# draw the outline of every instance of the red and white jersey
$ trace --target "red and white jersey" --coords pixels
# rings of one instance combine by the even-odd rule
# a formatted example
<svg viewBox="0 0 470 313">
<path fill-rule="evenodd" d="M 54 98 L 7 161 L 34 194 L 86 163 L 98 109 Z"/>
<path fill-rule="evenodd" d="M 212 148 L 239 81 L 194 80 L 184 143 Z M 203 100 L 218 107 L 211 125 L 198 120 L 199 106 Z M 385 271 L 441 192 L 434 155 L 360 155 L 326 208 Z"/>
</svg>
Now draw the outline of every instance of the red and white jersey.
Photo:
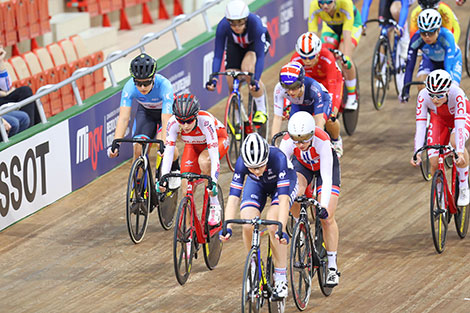
<svg viewBox="0 0 470 313">
<path fill-rule="evenodd" d="M 313 141 L 311 146 L 306 151 L 302 151 L 296 147 L 292 139 L 288 135 L 283 138 L 279 147 L 290 160 L 293 154 L 301 164 L 312 171 L 319 171 L 322 179 L 322 191 L 321 206 L 327 208 L 329 203 L 332 189 L 333 173 L 333 156 L 330 138 L 328 134 L 323 130 L 317 127 L 316 127 Z"/>
<path fill-rule="evenodd" d="M 457 152 L 463 152 L 465 147 L 465 139 L 464 130 L 470 128 L 470 103 L 462 89 L 456 85 L 452 84 L 449 91 L 448 98 L 448 102 L 439 107 L 436 107 L 433 102 L 426 89 L 422 89 L 418 95 L 417 101 L 416 116 L 415 151 L 423 146 L 425 138 L 427 115 L 428 110 L 438 116 L 443 126 L 448 128 L 455 129 L 455 134 L 456 148 Z"/>
<path fill-rule="evenodd" d="M 198 145 L 207 145 L 207 147 L 211 161 L 211 175 L 214 182 L 217 182 L 219 166 L 219 162 L 218 139 L 217 130 L 224 128 L 224 125 L 214 117 L 211 113 L 202 110 L 198 113 L 196 127 L 188 133 L 183 133 L 181 128 L 174 115 L 169 120 L 167 126 L 167 132 L 164 157 L 163 156 L 162 171 L 162 175 L 167 174 L 170 170 L 177 138 L 181 134 L 181 138 L 185 144 Z"/>
</svg>

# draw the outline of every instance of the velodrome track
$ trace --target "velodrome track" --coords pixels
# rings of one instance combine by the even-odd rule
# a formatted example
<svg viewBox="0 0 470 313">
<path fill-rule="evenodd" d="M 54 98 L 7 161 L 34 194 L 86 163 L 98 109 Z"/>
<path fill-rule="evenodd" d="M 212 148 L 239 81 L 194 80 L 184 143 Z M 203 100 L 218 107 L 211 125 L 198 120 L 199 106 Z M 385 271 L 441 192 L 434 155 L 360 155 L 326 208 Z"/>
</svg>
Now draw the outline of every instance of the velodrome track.
<svg viewBox="0 0 470 313">
<path fill-rule="evenodd" d="M 3 231 L 0 237 L 0 312 L 239 312 L 243 265 L 246 254 L 238 228 L 229 244 L 225 244 L 219 264 L 213 272 L 206 269 L 201 252 L 194 262 L 191 275 L 185 286 L 181 287 L 174 277 L 172 259 L 172 231 L 164 231 L 159 224 L 156 213 L 152 214 L 146 237 L 140 245 L 131 244 L 125 223 L 125 189 L 130 166 L 129 162 L 77 191 Z M 370 99 L 370 73 L 371 53 L 377 37 L 377 27 L 370 27 L 354 56 L 361 76 L 361 105 L 359 125 L 353 137 L 343 134 L 345 156 L 341 159 L 342 185 L 337 217 L 340 229 L 339 266 L 342 273 L 340 284 L 329 298 L 323 297 L 317 285 L 313 289 L 308 309 L 319 312 L 468 312 L 470 308 L 470 238 L 459 240 L 452 221 L 450 225 L 446 250 L 442 255 L 437 255 L 432 244 L 429 221 L 429 204 L 430 182 L 424 182 L 419 171 L 408 164 L 413 150 L 415 92 L 408 104 L 399 104 L 393 92 L 389 94 L 387 102 L 381 112 L 375 110 Z M 287 61 L 287 57 L 265 71 L 263 75 L 271 99 L 279 68 Z M 223 161 L 220 181 L 226 196 L 231 175 Z M 463 37 L 470 9 L 467 5 L 457 13 L 461 20 Z M 291 296 L 287 301 L 286 312 L 297 312 Z M 461 86 L 470 94 L 470 79 L 465 75 Z M 212 111 L 221 119 L 224 104 L 220 103 Z"/>
</svg>

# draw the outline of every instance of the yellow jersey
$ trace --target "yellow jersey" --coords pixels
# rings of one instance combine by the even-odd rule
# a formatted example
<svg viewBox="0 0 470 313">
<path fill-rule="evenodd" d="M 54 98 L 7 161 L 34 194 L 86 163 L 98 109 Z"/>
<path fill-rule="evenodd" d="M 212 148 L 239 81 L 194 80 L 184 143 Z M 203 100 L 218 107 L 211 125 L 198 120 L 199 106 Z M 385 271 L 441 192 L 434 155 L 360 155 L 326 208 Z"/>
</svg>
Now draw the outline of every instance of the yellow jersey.
<svg viewBox="0 0 470 313">
<path fill-rule="evenodd" d="M 336 28 L 342 24 L 342 30 L 347 30 L 352 32 L 354 23 L 355 14 L 354 10 L 354 6 L 352 0 L 336 0 L 336 5 L 333 16 L 331 16 L 326 12 L 321 9 L 318 3 L 318 0 L 313 0 L 310 5 L 308 25 L 308 31 L 317 33 L 318 29 L 318 26 L 320 19 L 332 28 Z"/>
<path fill-rule="evenodd" d="M 446 28 L 452 32 L 454 36 L 457 45 L 460 37 L 460 26 L 458 20 L 456 16 L 452 10 L 446 3 L 440 2 L 437 10 L 438 10 L 442 18 L 442 26 Z M 418 15 L 423 10 L 419 5 L 411 12 L 410 25 L 410 36 L 411 38 L 418 29 L 417 22 Z"/>
</svg>

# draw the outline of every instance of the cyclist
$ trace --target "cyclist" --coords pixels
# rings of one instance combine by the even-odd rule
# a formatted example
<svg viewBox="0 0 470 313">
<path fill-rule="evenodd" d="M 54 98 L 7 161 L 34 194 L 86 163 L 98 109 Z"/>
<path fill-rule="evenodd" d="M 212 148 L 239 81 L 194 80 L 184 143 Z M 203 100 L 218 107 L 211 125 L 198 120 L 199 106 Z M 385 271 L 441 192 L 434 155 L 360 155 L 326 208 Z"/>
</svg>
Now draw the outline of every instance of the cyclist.
<svg viewBox="0 0 470 313">
<path fill-rule="evenodd" d="M 452 32 L 454 36 L 456 44 L 459 42 L 460 34 L 461 32 L 459 22 L 456 16 L 450 7 L 445 3 L 438 0 L 418 0 L 419 5 L 411 12 L 410 25 L 410 36 L 413 36 L 418 29 L 417 21 L 418 17 L 422 10 L 429 9 L 436 9 L 440 13 L 442 20 L 442 27 L 446 28 Z"/>
<path fill-rule="evenodd" d="M 334 55 L 326 47 L 322 46 L 321 40 L 313 32 L 307 32 L 299 36 L 296 45 L 296 51 L 291 58 L 291 61 L 299 62 L 303 66 L 305 71 L 305 75 L 314 79 L 326 87 L 332 100 L 332 112 L 326 123 L 325 127 L 331 138 L 332 143 L 339 157 L 343 155 L 342 142 L 340 134 L 340 125 L 339 121 L 336 117 L 341 105 L 343 93 L 343 79 L 341 71 L 336 64 Z"/>
<path fill-rule="evenodd" d="M 120 109 L 114 137 L 115 139 L 124 138 L 130 117 L 133 103 L 137 104 L 137 110 L 133 127 L 132 133 L 134 137 L 143 136 L 149 138 L 158 138 L 164 140 L 166 139 L 166 126 L 172 112 L 173 94 L 173 89 L 170 81 L 163 76 L 156 73 L 157 67 L 157 61 L 145 53 L 141 53 L 132 60 L 130 64 L 130 73 L 133 79 L 127 81 L 123 88 L 121 98 Z M 119 156 L 119 144 L 117 144 L 116 149 L 108 148 L 108 157 L 113 158 Z M 135 143 L 134 148 L 134 160 L 141 154 L 141 145 Z M 179 171 L 178 159 L 176 154 L 175 159 L 172 165 L 172 171 Z M 172 187 L 177 188 L 179 184 L 179 180 L 171 180 Z"/>
<path fill-rule="evenodd" d="M 282 120 L 284 105 L 284 98 L 291 102 L 291 107 L 290 114 L 291 116 L 298 111 L 305 111 L 314 115 L 315 121 L 318 127 L 323 129 L 331 115 L 331 99 L 327 89 L 321 84 L 309 77 L 305 77 L 305 71 L 302 65 L 297 62 L 290 62 L 281 68 L 279 80 L 274 89 L 274 117 L 272 127 L 272 136 L 280 131 Z"/>
<path fill-rule="evenodd" d="M 452 78 L 450 74 L 444 70 L 438 69 L 430 73 L 427 77 L 425 83 L 425 88 L 418 93 L 416 115 L 415 152 L 423 146 L 425 138 L 427 111 L 431 112 L 427 144 L 446 144 L 450 142 L 457 152 L 458 158 L 455 162 L 459 177 L 459 197 L 457 201 L 457 206 L 464 206 L 469 204 L 470 200 L 470 192 L 468 184 L 468 162 L 469 158 L 468 151 L 465 147 L 465 142 L 469 139 L 470 126 L 468 121 L 470 120 L 470 103 L 462 89 L 454 84 L 452 84 Z M 431 175 L 438 169 L 438 150 L 428 151 L 431 168 Z M 416 163 L 412 158 L 410 163 L 414 166 L 418 166 L 421 162 L 421 158 L 418 153 Z"/>
<path fill-rule="evenodd" d="M 421 12 L 418 17 L 418 23 L 419 31 L 411 38 L 408 50 L 408 57 L 406 67 L 404 84 L 411 82 L 416 60 L 419 49 L 423 52 L 422 60 L 417 74 L 418 80 L 423 81 L 430 72 L 435 69 L 443 69 L 450 73 L 454 84 L 459 85 L 461 80 L 462 70 L 462 55 L 460 49 L 456 43 L 452 34 L 448 29 L 441 27 L 442 19 L 438 11 L 431 9 L 426 9 Z M 409 86 L 406 86 L 400 98 L 401 102 L 406 102 L 409 97 Z"/>
<path fill-rule="evenodd" d="M 236 69 L 254 73 L 254 80 L 250 82 L 250 77 L 246 76 L 245 78 L 250 84 L 250 92 L 256 104 L 257 110 L 253 117 L 253 122 L 258 125 L 266 123 L 267 119 L 267 113 L 264 92 L 264 86 L 261 80 L 261 76 L 264 65 L 264 58 L 270 46 L 270 36 L 260 17 L 250 12 L 248 7 L 244 1 L 240 0 L 232 0 L 227 4 L 224 18 L 219 22 L 216 32 L 214 58 L 212 66 L 212 72 L 219 71 L 223 57 L 225 44 L 226 44 L 226 63 L 225 67 L 228 71 Z M 210 91 L 214 91 L 218 81 L 216 77 L 210 82 L 206 82 L 206 88 Z M 227 76 L 227 81 L 230 93 L 233 91 L 233 78 Z"/>
<path fill-rule="evenodd" d="M 359 41 L 362 31 L 362 23 L 360 14 L 351 0 L 313 0 L 310 5 L 308 29 L 311 32 L 318 33 L 318 24 L 321 18 L 323 24 L 321 34 L 322 41 L 329 48 L 338 48 L 346 57 L 347 62 L 342 65 L 346 80 L 345 81 L 348 93 L 345 109 L 356 110 L 358 105 L 356 97 L 356 71 L 351 58 L 353 52 Z"/>
<path fill-rule="evenodd" d="M 219 160 L 226 154 L 229 144 L 228 136 L 223 124 L 208 112 L 200 110 L 200 104 L 197 98 L 191 94 L 182 94 L 175 99 L 173 105 L 173 115 L 169 120 L 167 126 L 167 138 L 165 146 L 165 151 L 162 163 L 162 175 L 169 172 L 175 149 L 176 141 L 179 135 L 185 144 L 181 160 L 181 172 L 201 173 L 212 176 L 213 185 L 209 186 L 210 204 L 209 225 L 214 226 L 220 223 L 221 217 L 221 207 L 218 201 L 217 194 L 217 182 L 219 175 L 220 165 Z M 187 187 L 187 182 L 183 179 L 182 186 L 184 191 Z M 160 186 L 160 190 L 165 189 Z"/>
<path fill-rule="evenodd" d="M 271 196 L 271 204 L 265 217 L 270 220 L 276 220 L 282 223 L 283 234 L 281 239 L 276 233 L 277 227 L 269 226 L 269 231 L 273 250 L 275 291 L 278 298 L 287 298 L 288 288 L 286 272 L 287 262 L 287 246 L 289 239 L 285 226 L 287 222 L 290 207 L 297 192 L 296 174 L 283 152 L 276 147 L 269 146 L 265 139 L 257 133 L 250 133 L 241 145 L 241 155 L 236 162 L 234 175 L 230 187 L 230 192 L 227 202 L 225 213 L 225 219 L 235 219 L 237 207 L 240 207 L 240 215 L 242 219 L 250 219 L 261 215 L 267 200 L 267 196 Z M 247 250 L 251 248 L 252 230 L 251 225 L 244 225 L 243 230 L 243 240 Z M 226 236 L 220 233 L 220 239 L 225 242 L 231 237 L 232 231 L 229 224 Z M 242 188 L 243 192 L 241 206 L 239 205 Z M 245 183 L 245 176 L 248 176 Z"/>
<path fill-rule="evenodd" d="M 331 147 L 329 137 L 321 128 L 315 127 L 315 121 L 313 117 L 306 112 L 297 112 L 291 118 L 288 123 L 288 133 L 281 142 L 280 148 L 292 162 L 297 173 L 298 189 L 298 195 L 309 194 L 306 190 L 307 186 L 311 183 L 314 177 L 316 177 L 317 194 L 322 208 L 319 215 L 324 231 L 324 237 L 328 260 L 328 267 L 327 284 L 330 288 L 338 285 L 339 279 L 339 274 L 336 259 L 339 235 L 338 226 L 335 219 L 335 212 L 337 207 L 340 189 L 340 167 L 338 158 L 336 152 Z M 295 202 L 292 207 L 291 211 L 295 219 L 298 219 L 300 210 L 300 204 Z"/>
</svg>

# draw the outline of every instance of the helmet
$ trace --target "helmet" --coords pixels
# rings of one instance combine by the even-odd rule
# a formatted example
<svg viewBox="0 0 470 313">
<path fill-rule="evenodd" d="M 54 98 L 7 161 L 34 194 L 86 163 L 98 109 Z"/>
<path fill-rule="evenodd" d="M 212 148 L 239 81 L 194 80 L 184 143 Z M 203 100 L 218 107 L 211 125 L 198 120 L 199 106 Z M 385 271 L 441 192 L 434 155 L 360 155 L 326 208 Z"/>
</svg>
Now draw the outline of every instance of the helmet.
<svg viewBox="0 0 470 313">
<path fill-rule="evenodd" d="M 315 132 L 315 121 L 312 115 L 305 111 L 299 111 L 292 115 L 288 122 L 288 132 L 291 138 L 295 141 L 299 141 L 303 142 L 311 140 Z"/>
<path fill-rule="evenodd" d="M 435 30 L 440 28 L 442 23 L 442 18 L 440 14 L 437 10 L 433 9 L 426 9 L 421 12 L 418 17 L 417 21 L 419 30 L 424 32 L 435 31 Z"/>
<path fill-rule="evenodd" d="M 155 59 L 144 53 L 142 53 L 133 59 L 130 64 L 130 73 L 133 78 L 141 79 L 145 79 L 153 77 L 155 75 L 157 67 L 157 63 Z"/>
<path fill-rule="evenodd" d="M 251 168 L 257 168 L 263 166 L 268 163 L 269 153 L 269 147 L 267 142 L 262 136 L 257 133 L 250 133 L 245 139 L 242 144 L 241 149 L 242 158 L 244 163 L 246 167 Z"/>
<path fill-rule="evenodd" d="M 198 100 L 194 95 L 190 94 L 181 94 L 174 99 L 173 106 L 173 113 L 178 121 L 185 122 L 190 121 L 196 117 L 199 112 L 200 108 L 200 104 Z"/>
<path fill-rule="evenodd" d="M 319 39 L 317 35 L 311 32 L 307 32 L 301 35 L 300 35 L 298 39 L 297 38 L 296 49 L 297 53 L 303 58 L 312 58 L 316 56 L 320 51 L 322 46 L 321 40 Z"/>
<path fill-rule="evenodd" d="M 304 82 L 305 75 L 305 71 L 302 65 L 298 62 L 290 62 L 281 68 L 279 80 L 282 87 L 286 89 L 295 89 L 300 87 Z"/>
<path fill-rule="evenodd" d="M 228 2 L 226 6 L 225 15 L 226 19 L 231 20 L 240 20 L 248 17 L 249 13 L 250 13 L 249 9 L 247 5 L 244 1 L 240 0 L 233 0 L 229 2 Z"/>
<path fill-rule="evenodd" d="M 431 72 L 426 78 L 425 84 L 427 91 L 434 94 L 438 94 L 447 92 L 450 88 L 452 81 L 452 77 L 447 71 L 440 69 Z"/>
<path fill-rule="evenodd" d="M 418 3 L 423 10 L 428 9 L 432 9 L 432 8 L 436 9 L 438 6 L 440 2 L 440 0 L 418 0 Z"/>
</svg>

